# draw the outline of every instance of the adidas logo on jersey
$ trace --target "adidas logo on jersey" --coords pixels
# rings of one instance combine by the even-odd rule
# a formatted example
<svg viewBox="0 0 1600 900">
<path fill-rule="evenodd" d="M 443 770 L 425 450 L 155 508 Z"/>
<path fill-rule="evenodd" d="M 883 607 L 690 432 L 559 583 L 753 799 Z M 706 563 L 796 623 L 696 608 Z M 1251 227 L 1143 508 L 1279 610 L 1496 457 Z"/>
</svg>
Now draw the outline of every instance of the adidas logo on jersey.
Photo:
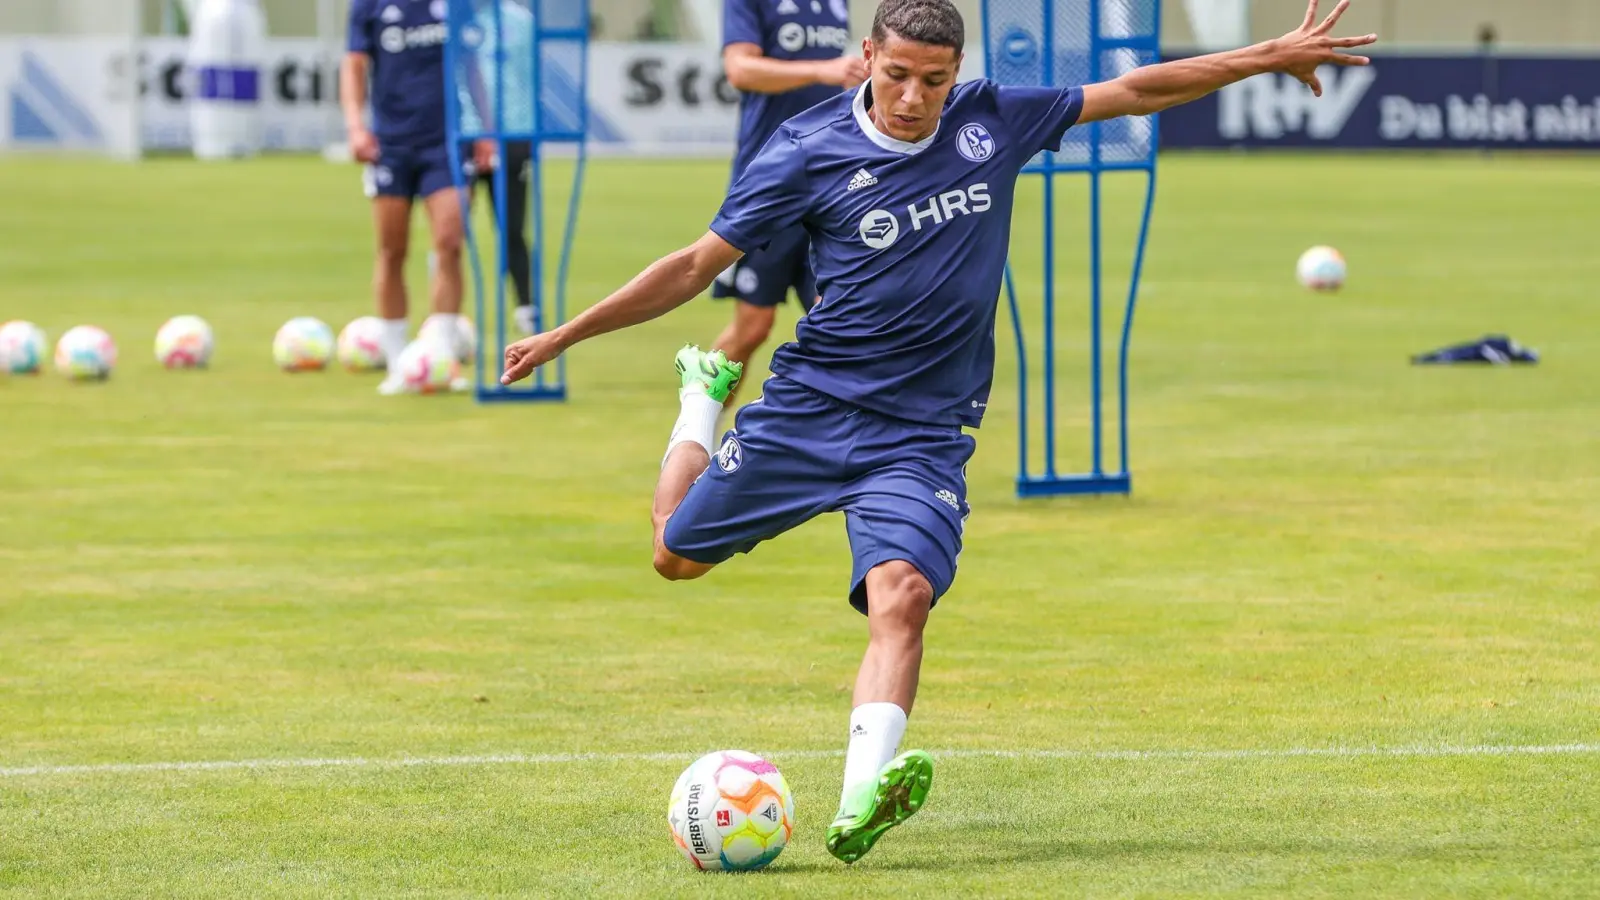
<svg viewBox="0 0 1600 900">
<path fill-rule="evenodd" d="M 954 509 L 959 510 L 959 498 L 951 491 L 942 489 L 935 493 L 935 498 Z"/>
<path fill-rule="evenodd" d="M 797 14 L 799 10 L 797 4 L 792 0 L 781 0 L 777 8 L 778 15 L 792 15 Z"/>
<path fill-rule="evenodd" d="M 863 168 L 858 170 L 850 180 L 847 185 L 846 192 L 851 192 L 874 185 L 878 184 L 878 179 Z"/>
</svg>

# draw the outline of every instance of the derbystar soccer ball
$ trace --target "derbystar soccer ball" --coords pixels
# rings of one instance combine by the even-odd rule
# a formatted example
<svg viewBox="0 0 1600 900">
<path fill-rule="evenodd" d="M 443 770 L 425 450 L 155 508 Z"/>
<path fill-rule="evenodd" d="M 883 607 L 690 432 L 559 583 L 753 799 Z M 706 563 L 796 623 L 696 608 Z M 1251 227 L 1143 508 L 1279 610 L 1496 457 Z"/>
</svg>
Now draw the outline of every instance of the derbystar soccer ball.
<svg viewBox="0 0 1600 900">
<path fill-rule="evenodd" d="M 1336 249 L 1326 246 L 1317 246 L 1309 249 L 1300 256 L 1297 265 L 1297 278 L 1304 287 L 1321 291 L 1330 291 L 1339 289 L 1345 283 L 1347 267 L 1343 257 Z"/>
<path fill-rule="evenodd" d="M 475 357 L 477 340 L 476 331 L 471 320 L 464 315 L 448 316 L 430 315 L 424 322 L 418 333 L 417 339 L 442 342 L 450 348 L 460 362 L 469 364 Z M 456 325 L 453 329 L 449 323 L 453 320 Z"/>
<path fill-rule="evenodd" d="M 795 814 L 793 798 L 784 779 L 774 765 L 755 755 L 737 749 L 710 753 L 691 764 L 676 781 L 669 804 L 668 821 L 675 844 L 698 869 L 714 871 L 750 871 L 769 865 L 781 852 L 791 835 Z"/>
<path fill-rule="evenodd" d="M 155 355 L 158 362 L 170 369 L 206 367 L 213 352 L 214 340 L 212 329 L 202 318 L 192 315 L 181 315 L 168 320 L 159 330 L 155 339 Z"/>
<path fill-rule="evenodd" d="M 381 340 L 383 328 L 381 320 L 374 316 L 363 316 L 352 321 L 339 333 L 337 344 L 337 356 L 340 363 L 351 372 L 371 371 L 383 369 L 386 363 Z"/>
<path fill-rule="evenodd" d="M 13 320 L 0 327 L 0 371 L 12 374 L 36 374 L 42 366 L 48 346 L 46 335 L 38 326 L 24 320 Z"/>
<path fill-rule="evenodd" d="M 431 394 L 448 391 L 453 381 L 460 376 L 460 363 L 450 348 L 441 343 L 420 338 L 407 346 L 395 364 L 390 367 L 391 376 L 398 374 L 407 393 Z"/>
<path fill-rule="evenodd" d="M 55 352 L 55 366 L 60 373 L 74 380 L 103 380 L 109 376 L 117 360 L 117 349 L 110 335 L 98 327 L 85 325 L 72 328 L 63 335 L 57 344 Z"/>
<path fill-rule="evenodd" d="M 289 372 L 319 370 L 325 368 L 332 356 L 334 347 L 334 337 L 330 328 L 323 322 L 313 317 L 299 317 L 291 320 L 281 327 L 275 336 L 273 344 L 274 359 L 279 367 Z"/>
</svg>

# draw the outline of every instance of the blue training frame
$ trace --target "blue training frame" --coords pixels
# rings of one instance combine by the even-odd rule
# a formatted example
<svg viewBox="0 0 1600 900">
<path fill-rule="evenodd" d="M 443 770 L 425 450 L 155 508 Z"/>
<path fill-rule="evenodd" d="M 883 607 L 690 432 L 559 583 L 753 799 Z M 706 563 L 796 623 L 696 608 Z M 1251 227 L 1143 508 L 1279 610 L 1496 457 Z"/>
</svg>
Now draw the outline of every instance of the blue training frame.
<svg viewBox="0 0 1600 900">
<path fill-rule="evenodd" d="M 463 145 L 480 140 L 494 140 L 500 159 L 507 159 L 506 142 L 523 140 L 530 145 L 530 200 L 527 211 L 532 220 L 530 287 L 535 334 L 566 321 L 566 289 L 586 167 L 589 112 L 587 92 L 589 0 L 532 0 L 527 6 L 532 15 L 532 54 L 528 60 L 508 60 L 504 41 L 496 41 L 493 122 L 484 122 L 482 131 L 468 132 L 461 128 L 461 105 L 457 84 L 460 71 L 474 60 L 463 55 L 462 38 L 474 24 L 476 0 L 448 0 L 446 23 L 450 37 L 445 43 L 445 91 L 449 160 L 456 186 L 460 189 L 466 248 L 474 285 L 474 308 L 479 350 L 475 364 L 475 398 L 481 403 L 567 400 L 567 373 L 565 356 L 536 370 L 525 383 L 500 385 L 499 367 L 507 342 L 506 282 L 508 277 L 507 230 L 497 226 L 493 328 L 488 321 L 483 268 L 470 212 L 472 184 L 464 171 Z M 547 144 L 576 144 L 576 159 L 555 277 L 548 291 L 545 276 L 546 235 L 543 161 Z M 561 47 L 576 48 L 576 100 L 572 128 L 547 124 L 546 53 Z M 509 62 L 529 66 L 532 92 L 532 131 L 509 131 L 505 125 L 505 68 Z M 507 174 L 503 165 L 495 170 L 495 222 L 506 221 Z M 495 33 L 504 36 L 504 3 L 516 0 L 491 0 Z M 551 19 L 576 23 L 564 26 L 550 24 Z"/>
<path fill-rule="evenodd" d="M 1128 384 L 1131 334 L 1154 203 L 1159 122 L 1152 116 L 1148 152 L 1137 159 L 1103 159 L 1103 124 L 1089 123 L 1088 160 L 1062 160 L 1057 153 L 1045 152 L 1023 169 L 1023 174 L 1041 177 L 1043 206 L 1043 259 L 1042 296 L 1044 337 L 1042 349 L 1043 387 L 1043 472 L 1031 473 L 1028 392 L 1029 364 L 1023 321 L 1012 266 L 1006 265 L 1005 288 L 1015 336 L 1019 379 L 1019 462 L 1016 483 L 1018 497 L 1131 493 L 1132 479 L 1129 461 Z M 1056 397 L 1054 177 L 1061 174 L 1087 174 L 1090 180 L 1090 405 L 1091 427 L 1090 472 L 1065 474 L 1058 471 Z M 1103 353 L 1102 346 L 1102 176 L 1109 172 L 1143 172 L 1148 180 L 1118 349 L 1117 382 L 1118 467 L 1110 472 L 1104 465 Z M 1042 6 L 1039 53 L 1042 59 L 1042 75 L 1036 84 L 1056 85 L 1056 13 L 1069 3 L 1088 8 L 1088 84 L 1102 80 L 1106 54 L 1117 51 L 1132 51 L 1159 61 L 1160 6 L 1158 0 L 1129 0 L 1145 6 L 1150 24 L 1142 37 L 1104 38 L 1101 18 L 1102 0 L 1037 0 Z M 992 41 L 992 7 L 1005 5 L 1015 9 L 1019 0 L 983 0 L 982 25 L 986 77 L 994 78 L 999 47 Z"/>
</svg>

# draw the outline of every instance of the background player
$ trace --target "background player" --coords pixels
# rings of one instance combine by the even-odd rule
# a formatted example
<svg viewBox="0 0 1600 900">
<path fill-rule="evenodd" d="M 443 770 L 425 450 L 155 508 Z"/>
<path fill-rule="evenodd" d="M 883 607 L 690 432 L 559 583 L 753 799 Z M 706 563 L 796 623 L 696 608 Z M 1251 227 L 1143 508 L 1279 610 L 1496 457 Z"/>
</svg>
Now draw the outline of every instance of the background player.
<svg viewBox="0 0 1600 900">
<path fill-rule="evenodd" d="M 932 607 L 953 582 L 967 510 L 963 469 L 976 444 L 962 427 L 980 425 L 993 376 L 995 315 L 1008 243 L 1014 185 L 1021 167 L 1041 149 L 1055 149 L 1073 124 L 1160 112 L 1259 73 L 1288 72 L 1320 94 L 1317 66 L 1368 62 L 1339 52 L 1377 39 L 1329 37 L 1348 0 L 1319 25 L 1313 0 L 1301 27 L 1281 38 L 1242 49 L 1140 68 L 1106 83 L 1067 89 L 1010 87 L 979 80 L 956 87 L 965 27 L 950 0 L 883 0 L 864 48 L 871 80 L 852 96 L 841 96 L 788 121 L 745 169 L 703 238 L 657 261 L 618 291 L 559 328 L 508 347 L 503 382 L 518 380 L 578 341 L 654 318 L 690 300 L 741 254 L 800 222 L 810 234 L 825 303 L 800 321 L 796 341 L 778 348 L 761 402 L 744 407 L 719 450 L 713 432 L 717 412 L 743 371 L 719 352 L 679 351 L 680 413 L 664 459 L 654 503 L 655 569 L 669 579 L 698 578 L 719 563 L 826 511 L 844 511 L 854 559 L 849 600 L 868 616 L 869 642 L 856 682 L 840 809 L 826 836 L 829 852 L 849 863 L 861 857 L 883 833 L 919 809 L 932 781 L 932 760 L 921 750 L 895 756 L 917 688 L 925 625 Z M 876 179 L 869 188 L 846 189 L 862 170 Z"/>
<path fill-rule="evenodd" d="M 723 65 L 730 84 L 741 92 L 740 122 L 730 184 L 736 181 L 762 146 L 785 120 L 862 83 L 867 73 L 863 59 L 842 55 L 849 45 L 847 0 L 724 0 Z M 810 308 L 816 297 L 816 286 L 808 256 L 809 240 L 803 227 L 797 226 L 776 235 L 764 249 L 749 254 L 720 275 L 711 290 L 715 298 L 735 298 L 733 319 L 713 343 L 731 360 L 744 364 L 765 341 L 774 325 L 776 311 L 792 288 L 803 311 Z"/>
<path fill-rule="evenodd" d="M 464 132 L 475 132 L 495 125 L 496 100 L 503 98 L 502 125 L 506 132 L 529 133 L 533 128 L 532 65 L 534 21 L 531 11 L 521 0 L 474 0 L 473 30 L 464 35 L 463 42 L 472 52 L 472 61 L 458 82 Z M 497 213 L 495 168 L 503 166 L 506 183 L 505 220 L 498 223 L 503 232 L 507 265 L 516 296 L 515 323 L 524 335 L 534 332 L 531 299 L 531 256 L 526 234 L 532 142 L 525 140 L 504 140 L 504 159 L 497 159 L 495 142 L 479 141 L 473 151 L 475 182 L 485 185 L 492 211 Z M 498 49 L 504 48 L 504 64 L 497 66 L 494 58 Z"/>
<path fill-rule="evenodd" d="M 404 271 L 408 250 L 412 199 L 422 197 L 433 239 L 432 294 L 434 315 L 451 319 L 446 335 L 455 333 L 462 300 L 461 248 L 464 239 L 459 193 L 454 189 L 446 138 L 443 48 L 447 36 L 443 0 L 353 0 L 350 11 L 347 52 L 341 70 L 341 104 L 353 156 L 367 165 L 364 175 L 367 195 L 371 198 L 378 243 L 374 282 L 378 315 L 383 321 L 383 352 L 392 366 L 408 342 L 408 305 Z M 402 385 L 393 371 L 378 387 L 381 394 L 401 393 Z M 362 120 L 371 84 L 372 128 Z"/>
</svg>

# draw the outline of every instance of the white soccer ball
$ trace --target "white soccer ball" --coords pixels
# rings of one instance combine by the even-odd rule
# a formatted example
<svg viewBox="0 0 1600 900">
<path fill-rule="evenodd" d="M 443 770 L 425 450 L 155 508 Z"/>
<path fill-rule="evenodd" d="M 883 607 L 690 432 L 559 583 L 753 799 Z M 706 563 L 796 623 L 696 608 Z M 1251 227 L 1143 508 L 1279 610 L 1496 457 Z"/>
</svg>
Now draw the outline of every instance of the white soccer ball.
<svg viewBox="0 0 1600 900">
<path fill-rule="evenodd" d="M 429 316 L 423 323 L 417 335 L 418 340 L 427 340 L 445 343 L 461 363 L 469 363 L 474 360 L 477 347 L 477 334 L 472 322 L 466 315 L 446 316 L 435 314 Z M 453 320 L 455 328 L 449 325 Z"/>
<path fill-rule="evenodd" d="M 381 370 L 386 366 L 382 343 L 383 324 L 376 316 L 363 316 L 352 321 L 340 332 L 337 342 L 337 358 L 344 367 L 353 372 Z"/>
<path fill-rule="evenodd" d="M 786 782 L 775 766 L 758 756 L 737 749 L 710 753 L 691 764 L 676 781 L 669 801 L 668 821 L 675 844 L 697 869 L 712 871 L 747 871 L 763 868 L 777 858 L 788 842 L 795 820 L 794 802 Z"/>
<path fill-rule="evenodd" d="M 55 366 L 60 373 L 74 380 L 103 380 L 109 377 L 117 359 L 117 349 L 111 337 L 106 331 L 94 326 L 83 325 L 74 327 L 65 333 L 58 342 L 55 351 Z"/>
<path fill-rule="evenodd" d="M 1345 282 L 1347 269 L 1344 257 L 1334 248 L 1327 246 L 1315 246 L 1305 251 L 1300 257 L 1297 264 L 1297 278 L 1303 286 L 1313 290 L 1330 291 L 1339 289 Z"/>
<path fill-rule="evenodd" d="M 430 394 L 448 391 L 454 380 L 460 376 L 461 364 L 449 347 L 437 342 L 420 338 L 407 346 L 390 370 L 391 377 L 398 375 L 407 393 Z"/>
<path fill-rule="evenodd" d="M 20 320 L 12 320 L 0 326 L 0 371 L 12 374 L 33 374 L 39 372 L 43 364 L 48 347 L 47 338 L 43 330 L 31 322 Z"/>
<path fill-rule="evenodd" d="M 334 337 L 330 328 L 320 320 L 313 317 L 298 317 L 288 322 L 276 333 L 273 344 L 274 359 L 279 367 L 289 372 L 321 370 L 326 367 L 333 354 Z"/>
<path fill-rule="evenodd" d="M 155 355 L 158 362 L 170 369 L 205 367 L 209 362 L 214 348 L 214 338 L 212 330 L 206 321 L 195 315 L 180 315 L 168 320 L 158 331 L 155 340 Z"/>
</svg>

